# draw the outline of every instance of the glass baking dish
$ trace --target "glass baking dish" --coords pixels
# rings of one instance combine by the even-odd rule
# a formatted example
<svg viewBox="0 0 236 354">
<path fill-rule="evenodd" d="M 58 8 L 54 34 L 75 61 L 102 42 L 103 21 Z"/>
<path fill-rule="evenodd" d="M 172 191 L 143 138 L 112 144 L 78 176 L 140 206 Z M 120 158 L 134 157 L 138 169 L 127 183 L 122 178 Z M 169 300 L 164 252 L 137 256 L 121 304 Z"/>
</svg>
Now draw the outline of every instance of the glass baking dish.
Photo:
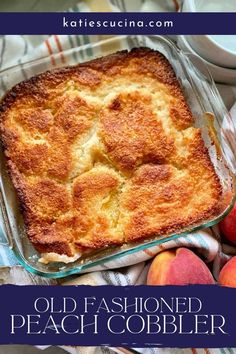
<svg viewBox="0 0 236 354">
<path fill-rule="evenodd" d="M 26 235 L 22 216 L 19 210 L 17 198 L 5 168 L 4 156 L 1 149 L 0 160 L 1 165 L 0 184 L 0 201 L 3 229 L 7 239 L 8 247 L 12 248 L 20 263 L 28 270 L 42 276 L 55 278 L 63 277 L 81 272 L 88 271 L 93 267 L 101 265 L 108 261 L 118 260 L 122 256 L 131 254 L 187 234 L 193 231 L 208 227 L 218 222 L 229 212 L 233 205 L 235 196 L 234 174 L 236 170 L 236 163 L 234 154 L 236 150 L 235 138 L 236 134 L 232 120 L 225 107 L 210 75 L 202 62 L 195 58 L 182 52 L 169 39 L 159 36 L 121 36 L 117 37 L 111 37 L 100 42 L 83 46 L 50 56 L 17 65 L 0 72 L 1 96 L 14 85 L 23 80 L 50 69 L 71 65 L 115 52 L 119 50 L 147 46 L 162 52 L 170 62 L 182 87 L 187 101 L 195 117 L 196 126 L 201 127 L 204 140 L 213 164 L 221 182 L 223 190 L 222 203 L 223 207 L 219 215 L 213 219 L 207 220 L 184 229 L 180 233 L 161 236 L 156 235 L 153 239 L 98 251 L 85 255 L 76 261 L 68 264 L 60 263 L 41 264 L 38 260 L 40 256 L 32 246 Z"/>
</svg>

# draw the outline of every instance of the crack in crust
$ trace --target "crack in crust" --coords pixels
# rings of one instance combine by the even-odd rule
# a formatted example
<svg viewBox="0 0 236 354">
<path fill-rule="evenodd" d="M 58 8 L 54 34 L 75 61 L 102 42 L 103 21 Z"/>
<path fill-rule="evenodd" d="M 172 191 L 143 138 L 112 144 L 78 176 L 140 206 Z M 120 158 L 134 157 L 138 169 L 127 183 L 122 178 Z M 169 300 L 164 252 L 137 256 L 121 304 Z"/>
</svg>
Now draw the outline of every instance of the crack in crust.
<svg viewBox="0 0 236 354">
<path fill-rule="evenodd" d="M 221 186 L 203 142 L 200 130 L 194 127 L 194 120 L 172 68 L 164 56 L 158 52 L 145 48 L 139 48 L 130 52 L 124 51 L 72 67 L 47 72 L 32 78 L 15 86 L 1 101 L 0 112 L 1 134 L 10 174 L 21 204 L 29 238 L 39 252 L 56 254 L 74 257 L 78 251 L 107 247 L 150 237 L 159 234 L 178 232 L 183 228 L 210 218 L 216 214 L 220 208 Z"/>
</svg>

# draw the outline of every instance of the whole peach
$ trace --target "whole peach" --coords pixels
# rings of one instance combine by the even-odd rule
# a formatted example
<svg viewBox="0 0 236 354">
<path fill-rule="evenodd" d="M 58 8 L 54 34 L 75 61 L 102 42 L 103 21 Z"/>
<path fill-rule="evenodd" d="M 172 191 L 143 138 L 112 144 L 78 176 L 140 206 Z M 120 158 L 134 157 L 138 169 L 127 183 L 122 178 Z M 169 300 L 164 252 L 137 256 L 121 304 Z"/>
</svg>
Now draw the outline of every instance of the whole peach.
<svg viewBox="0 0 236 354">
<path fill-rule="evenodd" d="M 177 285 L 200 284 L 214 284 L 215 282 L 213 277 L 211 273 L 206 265 L 195 253 L 188 249 L 184 248 L 180 248 L 176 249 L 168 250 L 162 252 L 155 257 L 151 265 L 148 273 L 147 282 L 148 285 Z"/>
<path fill-rule="evenodd" d="M 236 256 L 234 256 L 226 263 L 220 272 L 219 279 L 219 283 L 224 286 L 232 287 L 236 287 Z"/>
<path fill-rule="evenodd" d="M 223 234 L 227 240 L 228 240 L 234 244 L 236 245 L 236 204 L 235 204 L 232 210 L 219 224 L 220 229 Z"/>
</svg>

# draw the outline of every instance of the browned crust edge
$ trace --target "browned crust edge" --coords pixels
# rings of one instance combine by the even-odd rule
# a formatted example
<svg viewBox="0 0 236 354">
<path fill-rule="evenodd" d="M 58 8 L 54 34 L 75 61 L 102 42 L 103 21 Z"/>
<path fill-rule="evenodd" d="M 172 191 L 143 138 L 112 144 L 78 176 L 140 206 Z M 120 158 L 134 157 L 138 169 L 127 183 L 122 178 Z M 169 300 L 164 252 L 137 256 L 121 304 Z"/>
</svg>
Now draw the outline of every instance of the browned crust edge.
<svg viewBox="0 0 236 354">
<path fill-rule="evenodd" d="M 24 97 L 29 95 L 37 100 L 47 99 L 47 95 L 45 91 L 45 85 L 57 85 L 78 72 L 85 71 L 89 69 L 104 73 L 111 69 L 114 66 L 123 66 L 125 61 L 135 58 L 142 58 L 148 55 L 155 55 L 156 58 L 163 63 L 164 72 L 156 73 L 163 82 L 171 86 L 174 92 L 183 96 L 182 90 L 170 63 L 162 54 L 154 50 L 147 48 L 135 48 L 130 51 L 125 50 L 103 57 L 99 58 L 74 66 L 44 72 L 16 85 L 9 91 L 5 95 L 0 102 L 0 126 L 1 138 L 4 150 L 7 148 L 7 142 L 2 137 L 5 131 L 4 124 L 4 119 L 7 112 L 12 106 L 17 101 Z M 27 208 L 27 202 L 24 191 L 25 186 L 15 165 L 8 157 L 7 159 L 7 168 L 9 172 L 18 196 L 26 227 L 27 234 L 28 232 L 28 226 L 30 218 Z M 55 252 L 59 254 L 65 254 L 69 256 L 73 255 L 69 245 L 65 242 L 40 243 L 29 236 L 36 249 L 40 252 Z M 159 235 L 176 232 L 181 232 L 182 228 L 193 225 L 192 224 L 197 221 L 190 218 L 187 222 L 176 225 L 168 225 L 163 229 L 159 231 Z M 220 207 L 216 206 L 215 208 L 203 213 L 198 222 L 202 221 L 218 212 Z M 140 236 L 144 238 L 150 238 L 156 235 L 158 231 L 152 232 L 151 229 L 149 234 Z M 190 116 L 191 114 L 188 106 L 184 100 L 182 100 Z M 107 246 L 100 239 L 99 244 L 101 248 Z M 137 240 L 137 237 L 129 238 L 134 241 Z M 210 160 L 208 167 L 212 167 Z M 219 182 L 216 175 L 216 182 Z M 98 247 L 95 243 L 94 248 Z"/>
</svg>

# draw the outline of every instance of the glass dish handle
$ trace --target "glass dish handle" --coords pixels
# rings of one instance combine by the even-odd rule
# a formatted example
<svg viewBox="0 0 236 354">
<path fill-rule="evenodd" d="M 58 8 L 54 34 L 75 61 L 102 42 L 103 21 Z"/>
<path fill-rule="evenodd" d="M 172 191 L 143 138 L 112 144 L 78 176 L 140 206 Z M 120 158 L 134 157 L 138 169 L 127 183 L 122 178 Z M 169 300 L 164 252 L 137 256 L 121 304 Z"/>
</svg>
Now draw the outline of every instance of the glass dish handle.
<svg viewBox="0 0 236 354">
<path fill-rule="evenodd" d="M 197 55 L 192 53 L 186 52 L 184 52 L 184 56 L 188 62 L 188 64 L 196 73 L 196 68 L 212 86 L 213 83 L 214 85 L 214 81 L 210 72 L 208 68 L 202 59 Z M 181 51 L 182 53 L 182 50 Z"/>
</svg>

